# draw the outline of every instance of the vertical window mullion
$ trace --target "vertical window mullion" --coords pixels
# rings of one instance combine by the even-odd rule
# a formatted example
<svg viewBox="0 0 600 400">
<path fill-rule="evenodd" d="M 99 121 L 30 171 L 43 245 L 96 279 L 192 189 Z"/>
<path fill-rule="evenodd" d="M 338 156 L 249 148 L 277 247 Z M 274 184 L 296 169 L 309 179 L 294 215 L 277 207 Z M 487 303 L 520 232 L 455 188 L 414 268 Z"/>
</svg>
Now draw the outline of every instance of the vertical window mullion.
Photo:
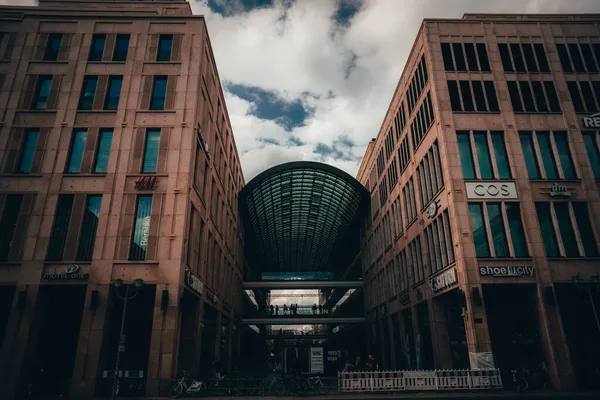
<svg viewBox="0 0 600 400">
<path fill-rule="evenodd" d="M 496 160 L 494 142 L 493 144 L 491 132 L 490 134 L 489 130 L 486 134 L 486 138 L 488 145 L 489 152 L 488 150 L 488 152 L 490 157 L 492 172 L 492 178 L 495 179 L 500 179 L 499 176 L 500 176 Z"/>
<path fill-rule="evenodd" d="M 566 253 L 562 239 L 562 236 L 558 222 L 554 205 L 554 202 L 549 202 L 550 211 L 551 219 L 551 225 L 554 232 L 555 237 L 557 240 L 557 248 L 559 252 L 560 256 L 566 256 Z"/>
<path fill-rule="evenodd" d="M 482 176 L 479 168 L 479 164 L 476 144 L 475 141 L 473 131 L 468 131 L 469 142 L 471 150 L 471 154 L 473 161 L 473 165 L 475 173 L 475 179 L 482 179 Z"/>
<path fill-rule="evenodd" d="M 512 234 L 509 223 L 510 224 L 506 208 L 506 202 L 501 202 L 500 205 L 500 211 L 502 216 L 504 228 L 505 235 L 508 246 L 509 256 L 512 257 L 516 257 L 513 241 Z"/>
<path fill-rule="evenodd" d="M 547 176 L 546 171 L 546 167 L 544 164 L 543 159 L 540 155 L 541 153 L 539 147 L 537 134 L 536 130 L 531 133 L 532 140 L 533 150 L 536 162 L 538 166 L 538 170 L 540 173 L 540 178 L 543 179 L 548 179 Z"/>
</svg>

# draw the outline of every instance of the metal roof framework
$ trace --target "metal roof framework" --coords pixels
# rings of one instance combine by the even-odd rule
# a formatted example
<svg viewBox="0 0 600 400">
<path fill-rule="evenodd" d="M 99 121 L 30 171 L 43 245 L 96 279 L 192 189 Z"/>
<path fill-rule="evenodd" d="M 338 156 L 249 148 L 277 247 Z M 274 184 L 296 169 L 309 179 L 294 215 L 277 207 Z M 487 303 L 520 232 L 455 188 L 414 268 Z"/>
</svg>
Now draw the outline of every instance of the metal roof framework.
<svg viewBox="0 0 600 400">
<path fill-rule="evenodd" d="M 336 269 L 336 258 L 340 251 L 344 251 L 343 241 L 349 229 L 359 227 L 356 222 L 367 207 L 370 200 L 368 192 L 359 182 L 346 173 L 332 166 L 315 162 L 292 162 L 279 165 L 264 171 L 249 182 L 240 193 L 241 214 L 244 222 L 248 258 L 254 267 L 260 267 L 261 271 L 330 271 Z M 355 251 L 359 249 L 345 249 Z"/>
</svg>

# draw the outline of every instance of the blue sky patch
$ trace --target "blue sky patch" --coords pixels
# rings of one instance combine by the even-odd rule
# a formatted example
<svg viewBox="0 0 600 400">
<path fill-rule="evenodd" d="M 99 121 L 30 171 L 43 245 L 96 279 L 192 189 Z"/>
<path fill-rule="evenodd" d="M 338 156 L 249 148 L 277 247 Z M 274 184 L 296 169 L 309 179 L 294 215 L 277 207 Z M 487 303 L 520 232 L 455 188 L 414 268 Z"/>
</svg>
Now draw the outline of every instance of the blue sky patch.
<svg viewBox="0 0 600 400">
<path fill-rule="evenodd" d="M 334 141 L 332 145 L 328 145 L 320 142 L 312 152 L 325 158 L 330 156 L 336 160 L 353 161 L 357 158 L 350 153 L 354 144 L 347 136 L 340 136 Z"/>
<path fill-rule="evenodd" d="M 363 4 L 363 0 L 338 0 L 338 9 L 334 17 L 336 22 L 341 25 L 348 25 L 353 16 L 362 8 Z"/>
</svg>

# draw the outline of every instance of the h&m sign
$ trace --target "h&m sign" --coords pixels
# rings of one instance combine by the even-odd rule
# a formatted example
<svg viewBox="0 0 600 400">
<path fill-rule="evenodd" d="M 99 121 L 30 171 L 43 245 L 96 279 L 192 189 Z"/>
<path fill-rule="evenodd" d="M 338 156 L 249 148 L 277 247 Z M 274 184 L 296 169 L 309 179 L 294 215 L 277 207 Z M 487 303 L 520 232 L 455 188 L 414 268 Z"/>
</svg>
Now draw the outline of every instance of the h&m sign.
<svg viewBox="0 0 600 400">
<path fill-rule="evenodd" d="M 597 113 L 592 115 L 588 116 L 581 117 L 581 125 L 583 129 L 600 129 L 600 113 Z"/>
<path fill-rule="evenodd" d="M 433 292 L 437 292 L 458 282 L 456 272 L 456 268 L 453 268 L 440 274 L 430 280 L 430 285 Z"/>
</svg>

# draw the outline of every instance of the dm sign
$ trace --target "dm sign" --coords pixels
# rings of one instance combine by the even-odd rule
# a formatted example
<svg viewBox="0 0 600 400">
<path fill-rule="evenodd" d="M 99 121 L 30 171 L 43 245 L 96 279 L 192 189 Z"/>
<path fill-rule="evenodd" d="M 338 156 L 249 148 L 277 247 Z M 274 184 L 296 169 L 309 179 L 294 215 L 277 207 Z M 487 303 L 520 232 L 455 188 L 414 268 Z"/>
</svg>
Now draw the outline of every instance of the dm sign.
<svg viewBox="0 0 600 400">
<path fill-rule="evenodd" d="M 82 273 L 79 265 L 74 264 L 67 267 L 63 273 L 44 273 L 43 279 L 52 280 L 85 280 L 89 278 L 89 273 Z"/>
</svg>

